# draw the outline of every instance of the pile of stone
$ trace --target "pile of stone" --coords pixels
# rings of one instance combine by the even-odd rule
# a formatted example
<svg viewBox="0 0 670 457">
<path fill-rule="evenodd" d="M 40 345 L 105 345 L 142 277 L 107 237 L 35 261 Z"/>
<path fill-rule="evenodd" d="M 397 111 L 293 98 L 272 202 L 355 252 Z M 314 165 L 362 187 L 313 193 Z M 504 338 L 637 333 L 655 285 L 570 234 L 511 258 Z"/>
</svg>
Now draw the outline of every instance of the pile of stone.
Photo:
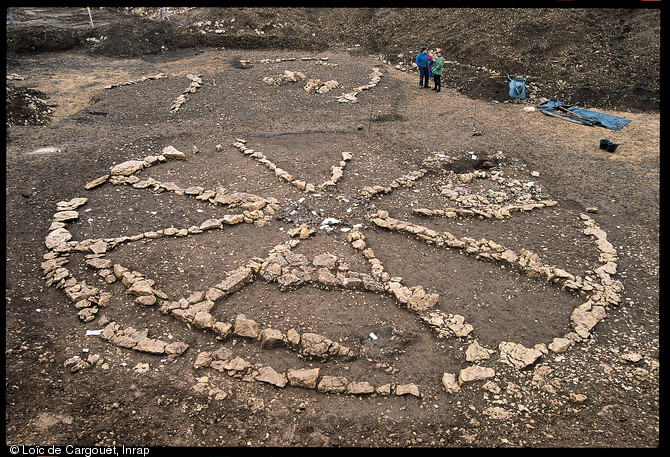
<svg viewBox="0 0 670 457">
<path fill-rule="evenodd" d="M 464 173 L 455 173 L 451 170 L 445 172 L 444 167 L 453 162 L 455 158 L 436 153 L 435 157 L 424 160 L 423 164 L 432 171 L 444 173 L 448 183 L 440 186 L 440 194 L 458 205 L 439 209 L 419 208 L 413 208 L 414 213 L 421 216 L 454 218 L 459 217 L 471 217 L 504 219 L 511 216 L 511 213 L 555 206 L 557 202 L 542 195 L 541 187 L 532 181 L 525 183 L 516 179 L 505 178 L 500 170 L 476 170 Z M 486 180 L 498 186 L 498 190 L 490 189 L 486 191 L 472 192 L 470 185 L 476 180 Z"/>
<path fill-rule="evenodd" d="M 191 82 L 186 90 L 180 95 L 179 95 L 170 108 L 170 111 L 174 113 L 178 111 L 181 107 L 188 99 L 188 94 L 192 94 L 196 93 L 197 89 L 202 86 L 202 82 L 201 75 L 187 74 L 187 77 Z"/>
<path fill-rule="evenodd" d="M 430 217 L 445 217 L 449 218 L 464 217 L 472 217 L 504 219 L 511 216 L 511 213 L 555 206 L 557 201 L 548 199 L 536 200 L 534 195 L 527 191 L 529 187 L 516 180 L 512 180 L 506 183 L 506 188 L 501 191 L 489 191 L 488 197 L 471 193 L 464 188 L 447 185 L 441 187 L 441 194 L 460 205 L 456 207 L 446 207 L 442 209 L 414 208 L 414 212 L 419 215 Z M 505 180 L 496 174 L 476 171 L 477 172 L 459 175 L 470 177 L 489 178 L 502 184 L 501 180 Z"/>
<path fill-rule="evenodd" d="M 84 360 L 79 356 L 74 356 L 67 359 L 64 363 L 64 367 L 69 368 L 71 372 L 75 373 L 76 372 L 92 368 L 93 367 L 100 367 L 104 369 L 108 369 L 109 367 L 104 358 L 97 354 L 88 354 Z"/>
<path fill-rule="evenodd" d="M 309 79 L 307 83 L 304 88 L 307 93 L 315 92 L 321 94 L 327 93 L 336 88 L 339 87 L 339 83 L 335 80 L 331 80 L 324 82 L 319 79 Z"/>
<path fill-rule="evenodd" d="M 386 186 L 377 185 L 373 186 L 365 186 L 360 190 L 360 195 L 366 198 L 371 198 L 379 194 L 389 193 L 394 189 L 402 186 L 408 188 L 413 187 L 417 180 L 423 177 L 427 170 L 423 168 L 422 169 L 413 171 L 405 175 L 395 179 L 390 185 Z"/>
<path fill-rule="evenodd" d="M 44 260 L 41 265 L 47 285 L 64 289 L 66 295 L 74 305 L 80 319 L 84 322 L 88 322 L 94 319 L 100 307 L 105 307 L 111 297 L 111 294 L 104 294 L 97 288 L 88 286 L 85 281 L 79 282 L 71 275 L 69 270 L 64 266 L 69 262 L 68 258 L 71 251 L 92 252 L 93 256 L 106 251 L 107 243 L 101 239 L 83 245 L 75 241 L 71 241 L 72 235 L 65 227 L 66 223 L 78 219 L 79 215 L 76 209 L 86 203 L 87 198 L 76 198 L 69 201 L 58 202 L 57 207 L 58 211 L 55 213 L 45 241 L 46 246 L 49 251 L 43 256 Z"/>
<path fill-rule="evenodd" d="M 188 344 L 184 342 L 176 342 L 168 343 L 159 339 L 148 338 L 148 329 L 140 330 L 136 330 L 130 326 L 122 330 L 116 322 L 110 322 L 102 331 L 100 338 L 116 346 L 157 355 L 166 355 L 173 358 L 183 353 L 188 348 Z"/>
<path fill-rule="evenodd" d="M 331 63 L 321 60 L 316 62 L 316 65 L 319 65 L 331 67 L 335 67 L 339 65 L 340 64 L 335 63 Z M 321 58 L 324 59 L 328 59 L 326 58 Z"/>
<path fill-rule="evenodd" d="M 270 85 L 279 86 L 286 83 L 291 82 L 297 82 L 306 79 L 306 77 L 303 73 L 299 71 L 295 71 L 285 70 L 283 74 L 275 76 L 264 77 L 263 81 Z"/>
<path fill-rule="evenodd" d="M 259 262 L 258 275 L 268 282 L 277 282 L 281 290 L 291 290 L 306 284 L 313 284 L 318 287 L 326 289 L 342 288 L 346 289 L 365 290 L 379 292 L 384 290 L 382 282 L 369 274 L 351 271 L 347 263 L 341 261 L 337 256 L 327 253 L 317 255 L 311 260 L 301 254 L 294 253 L 290 250 L 298 244 L 300 240 L 290 240 L 285 243 L 274 247 L 267 258 L 263 259 Z"/>
<path fill-rule="evenodd" d="M 250 341 L 256 341 L 264 348 L 274 348 L 281 347 L 290 349 L 295 351 L 305 358 L 312 359 L 324 360 L 334 357 L 338 357 L 350 360 L 354 355 L 351 349 L 316 333 L 306 332 L 301 334 L 294 329 L 290 329 L 285 333 L 277 329 L 271 328 L 260 329 L 258 324 L 255 320 L 248 318 L 243 314 L 237 314 L 232 324 L 227 322 L 219 327 L 225 327 L 225 332 L 218 332 L 217 338 L 221 340 L 230 337 L 240 337 Z M 210 365 L 211 360 L 209 352 L 204 352 L 199 354 L 194 367 L 199 368 Z M 231 351 L 227 350 L 232 355 Z"/>
<path fill-rule="evenodd" d="M 201 186 L 192 186 L 184 188 L 172 182 L 159 182 L 152 178 L 140 179 L 136 174 L 145 168 L 170 159 L 186 160 L 186 155 L 172 146 L 167 146 L 162 150 L 162 154 L 158 156 L 149 156 L 141 160 L 130 160 L 114 166 L 110 169 L 110 174 L 102 176 L 86 184 L 85 189 L 92 189 L 108 181 L 116 185 L 124 184 L 140 189 L 149 189 L 155 193 L 166 191 L 173 192 L 179 195 L 188 195 L 200 200 L 229 207 L 242 209 L 242 214 L 226 215 L 219 219 L 211 219 L 204 222 L 199 226 L 194 226 L 187 229 L 178 229 L 170 228 L 143 234 L 148 238 L 157 238 L 161 236 L 183 236 L 215 228 L 220 228 L 224 225 L 233 225 L 241 222 L 252 223 L 261 227 L 266 225 L 280 207 L 277 200 L 271 197 L 266 198 L 243 192 L 230 192 L 226 189 L 220 187 L 215 190 L 208 190 Z"/>
<path fill-rule="evenodd" d="M 104 89 L 111 89 L 117 87 L 136 84 L 150 80 L 160 79 L 168 77 L 163 73 L 159 73 L 157 74 L 148 76 L 144 76 L 139 79 L 114 84 L 110 85 L 104 87 Z"/>
<path fill-rule="evenodd" d="M 482 239 L 478 240 L 470 237 L 464 237 L 458 238 L 449 232 L 438 232 L 429 228 L 389 217 L 387 211 L 379 211 L 371 221 L 379 227 L 394 231 L 399 231 L 411 234 L 429 244 L 435 244 L 436 246 L 460 249 L 466 254 L 476 258 L 503 262 L 519 269 L 530 277 L 541 277 L 550 282 L 562 284 L 564 288 L 573 290 L 582 289 L 586 286 L 585 291 L 593 290 L 592 280 L 575 276 L 555 266 L 544 265 L 536 253 L 523 248 L 517 253 L 491 240 Z"/>
<path fill-rule="evenodd" d="M 361 86 L 355 88 L 350 92 L 340 95 L 337 99 L 338 102 L 343 103 L 358 103 L 357 95 L 363 91 L 371 89 L 378 85 L 383 75 L 378 67 L 374 67 L 369 77 L 369 84 Z"/>
<path fill-rule="evenodd" d="M 320 368 L 307 368 L 289 369 L 285 372 L 278 372 L 272 366 L 259 364 L 252 364 L 241 357 L 235 356 L 231 350 L 223 347 L 213 351 L 204 351 L 199 353 L 194 364 L 195 369 L 210 368 L 223 373 L 249 381 L 255 380 L 282 388 L 288 385 L 308 389 L 315 389 L 320 392 L 338 394 L 363 395 L 376 394 L 385 396 L 393 394 L 400 396 L 407 395 L 421 396 L 418 387 L 414 384 L 397 385 L 389 383 L 376 387 L 367 381 L 351 381 L 342 376 L 335 376 L 321 375 Z M 301 340 L 308 336 L 313 334 L 302 334 Z"/>
<path fill-rule="evenodd" d="M 255 159 L 262 164 L 275 173 L 278 178 L 288 182 L 300 190 L 309 193 L 317 192 L 317 189 L 326 190 L 336 185 L 343 175 L 344 169 L 347 163 L 354 156 L 349 152 L 342 152 L 342 159 L 337 166 L 331 166 L 332 173 L 330 178 L 318 186 L 300 179 L 296 179 L 293 175 L 278 167 L 262 153 L 246 147 L 246 139 L 237 139 L 232 145 L 238 148 L 242 153 Z"/>
<path fill-rule="evenodd" d="M 584 278 L 576 278 L 573 287 L 589 293 L 588 300 L 573 311 L 571 318 L 575 332 L 582 338 L 587 338 L 595 325 L 606 316 L 606 311 L 609 306 L 615 306 L 620 303 L 623 286 L 621 282 L 611 277 L 616 273 L 618 266 L 615 262 L 618 258 L 615 248 L 607 239 L 607 235 L 589 215 L 581 214 L 580 216 L 586 226 L 583 232 L 595 240 L 600 253 L 599 260 L 603 265 L 586 274 Z"/>
</svg>

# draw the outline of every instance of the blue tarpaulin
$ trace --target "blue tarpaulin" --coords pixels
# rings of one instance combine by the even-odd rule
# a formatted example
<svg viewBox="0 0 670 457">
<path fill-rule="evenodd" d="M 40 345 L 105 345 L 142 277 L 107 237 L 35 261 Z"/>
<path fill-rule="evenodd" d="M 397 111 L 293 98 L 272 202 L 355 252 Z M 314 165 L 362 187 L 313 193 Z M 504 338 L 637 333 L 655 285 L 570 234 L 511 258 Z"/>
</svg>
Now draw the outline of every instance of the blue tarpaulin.
<svg viewBox="0 0 670 457">
<path fill-rule="evenodd" d="M 562 102 L 557 99 L 553 99 L 546 103 L 536 106 L 542 113 L 556 117 L 563 118 L 570 121 L 580 123 L 586 125 L 595 125 L 614 130 L 620 130 L 631 121 L 627 119 L 594 111 L 573 107 Z"/>
</svg>

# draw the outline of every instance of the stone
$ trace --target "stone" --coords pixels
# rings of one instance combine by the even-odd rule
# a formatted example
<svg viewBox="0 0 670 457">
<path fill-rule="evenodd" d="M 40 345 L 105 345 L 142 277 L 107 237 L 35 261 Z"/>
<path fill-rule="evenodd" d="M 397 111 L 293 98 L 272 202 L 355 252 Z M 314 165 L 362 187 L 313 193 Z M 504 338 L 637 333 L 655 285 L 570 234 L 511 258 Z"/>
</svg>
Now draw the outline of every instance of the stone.
<svg viewBox="0 0 670 457">
<path fill-rule="evenodd" d="M 223 365 L 226 370 L 233 371 L 242 372 L 246 370 L 252 365 L 240 356 L 234 358 L 228 362 Z"/>
<path fill-rule="evenodd" d="M 144 338 L 138 342 L 134 349 L 138 351 L 145 352 L 153 354 L 163 354 L 167 343 L 160 340 L 152 339 L 148 338 Z"/>
<path fill-rule="evenodd" d="M 93 254 L 102 254 L 106 253 L 107 249 L 108 246 L 106 242 L 102 240 L 99 240 L 89 246 L 89 248 Z"/>
<path fill-rule="evenodd" d="M 220 219 L 209 219 L 205 221 L 199 226 L 200 231 L 201 230 L 207 230 L 216 228 L 220 228 L 222 227 L 222 223 Z"/>
<path fill-rule="evenodd" d="M 209 367 L 211 363 L 213 360 L 211 352 L 207 351 L 199 352 L 194 363 L 194 368 L 198 369 L 202 368 Z"/>
<path fill-rule="evenodd" d="M 331 271 L 326 268 L 320 268 L 317 273 L 318 275 L 318 282 L 328 287 L 334 287 L 339 283 L 336 277 Z"/>
<path fill-rule="evenodd" d="M 300 341 L 301 351 L 304 355 L 311 356 L 318 356 L 323 357 L 327 355 L 332 342 L 332 341 L 320 335 L 312 333 L 305 333 L 301 335 Z"/>
<path fill-rule="evenodd" d="M 226 295 L 223 291 L 215 287 L 210 287 L 205 293 L 205 297 L 206 299 L 214 302 L 214 301 L 218 300 Z"/>
<path fill-rule="evenodd" d="M 217 334 L 218 338 L 224 338 L 231 334 L 232 325 L 230 323 L 218 321 L 212 326 L 212 330 Z"/>
<path fill-rule="evenodd" d="M 233 293 L 239 290 L 247 283 L 251 280 L 253 276 L 252 272 L 250 268 L 243 267 L 238 271 L 234 272 L 226 277 L 224 280 L 215 286 L 217 288 L 228 294 Z"/>
<path fill-rule="evenodd" d="M 332 393 L 341 393 L 345 392 L 347 388 L 348 382 L 347 378 L 340 376 L 323 376 L 317 386 L 317 390 L 321 392 Z"/>
<path fill-rule="evenodd" d="M 222 218 L 222 222 L 225 224 L 230 225 L 234 225 L 240 223 L 244 221 L 244 215 L 240 214 L 227 214 L 229 215 L 224 215 Z"/>
<path fill-rule="evenodd" d="M 424 311 L 433 307 L 437 305 L 439 300 L 439 295 L 434 293 L 428 295 L 421 286 L 417 286 L 413 291 L 412 295 L 407 302 L 408 308 L 415 311 Z"/>
<path fill-rule="evenodd" d="M 397 288 L 392 290 L 392 293 L 401 304 L 407 304 L 412 295 L 412 291 L 407 287 L 405 286 L 401 286 Z"/>
<path fill-rule="evenodd" d="M 118 164 L 112 167 L 110 172 L 112 176 L 128 176 L 133 174 L 141 170 L 145 167 L 145 162 L 141 160 L 131 160 Z"/>
<path fill-rule="evenodd" d="M 499 385 L 498 384 L 494 382 L 489 380 L 482 386 L 483 389 L 494 394 L 495 395 L 500 394 L 501 390 Z"/>
<path fill-rule="evenodd" d="M 85 184 L 84 189 L 88 190 L 92 189 L 104 183 L 109 179 L 109 175 L 105 175 L 96 179 Z"/>
<path fill-rule="evenodd" d="M 287 373 L 288 380 L 292 386 L 308 388 L 312 389 L 316 388 L 317 384 L 318 376 L 319 372 L 319 368 L 315 368 L 311 369 L 289 369 Z"/>
<path fill-rule="evenodd" d="M 514 414 L 498 406 L 493 406 L 495 407 L 490 407 L 483 410 L 482 413 L 492 418 L 493 419 L 502 420 L 510 418 Z"/>
<path fill-rule="evenodd" d="M 81 309 L 78 313 L 79 319 L 84 322 L 89 322 L 93 320 L 98 311 L 98 307 L 89 307 L 87 308 Z"/>
<path fill-rule="evenodd" d="M 335 268 L 338 257 L 329 253 L 326 253 L 315 256 L 312 262 L 314 266 L 318 268 L 323 267 L 329 269 L 333 269 Z"/>
<path fill-rule="evenodd" d="M 234 359 L 232 350 L 226 347 L 221 346 L 219 348 L 212 352 L 212 356 L 213 360 L 220 361 L 228 361 Z"/>
<path fill-rule="evenodd" d="M 186 160 L 186 155 L 172 146 L 166 146 L 162 151 L 162 155 L 167 158 L 182 160 Z"/>
<path fill-rule="evenodd" d="M 90 364 L 79 357 L 75 356 L 68 359 L 64 362 L 64 367 L 69 368 L 72 373 L 76 372 L 90 368 Z"/>
<path fill-rule="evenodd" d="M 287 333 L 287 340 L 292 347 L 297 347 L 300 343 L 301 336 L 300 335 L 295 329 L 290 329 Z"/>
<path fill-rule="evenodd" d="M 196 313 L 194 317 L 192 322 L 195 327 L 203 329 L 207 329 L 212 328 L 216 321 L 214 317 L 210 313 L 203 311 L 201 311 Z"/>
<path fill-rule="evenodd" d="M 288 273 L 282 275 L 277 278 L 277 281 L 282 291 L 286 290 L 290 290 L 298 286 L 303 283 L 303 280 L 296 275 L 292 273 Z"/>
<path fill-rule="evenodd" d="M 375 391 L 377 394 L 386 396 L 391 394 L 391 384 L 387 383 L 376 388 Z"/>
<path fill-rule="evenodd" d="M 462 384 L 466 382 L 470 382 L 490 379 L 495 376 L 495 370 L 491 368 L 474 365 L 473 366 L 463 369 L 459 372 L 459 384 Z"/>
<path fill-rule="evenodd" d="M 476 339 L 472 344 L 470 344 L 466 350 L 466 361 L 471 362 L 475 362 L 489 359 L 490 357 L 495 351 L 485 348 L 479 344 Z"/>
<path fill-rule="evenodd" d="M 56 222 L 66 222 L 78 219 L 79 215 L 80 214 L 76 211 L 69 210 L 65 211 L 60 211 L 54 214 L 53 217 L 53 221 Z"/>
<path fill-rule="evenodd" d="M 258 324 L 254 320 L 246 318 L 245 314 L 240 314 L 236 316 L 234 326 L 233 333 L 239 336 L 251 338 L 257 338 L 259 335 L 259 331 Z"/>
<path fill-rule="evenodd" d="M 90 266 L 97 269 L 108 269 L 113 267 L 111 260 L 102 258 L 94 258 L 86 260 L 86 264 Z"/>
<path fill-rule="evenodd" d="M 585 402 L 588 398 L 587 396 L 583 394 L 573 393 L 571 392 L 569 396 L 570 400 L 574 403 L 581 403 Z"/>
<path fill-rule="evenodd" d="M 274 385 L 278 387 L 284 387 L 289 381 L 287 377 L 283 374 L 279 373 L 269 366 L 265 366 L 258 369 L 258 373 L 256 376 L 256 380 Z"/>
<path fill-rule="evenodd" d="M 356 249 L 358 250 L 362 250 L 365 249 L 366 245 L 366 244 L 363 240 L 359 239 L 352 242 L 352 246 Z"/>
<path fill-rule="evenodd" d="M 53 249 L 59 247 L 63 245 L 73 237 L 70 232 L 63 228 L 58 228 L 48 234 L 45 240 L 46 247 L 49 249 Z"/>
<path fill-rule="evenodd" d="M 136 302 L 142 306 L 152 306 L 157 303 L 157 298 L 153 295 L 145 295 L 143 296 L 139 296 L 136 300 Z"/>
<path fill-rule="evenodd" d="M 260 332 L 260 339 L 262 347 L 268 348 L 283 345 L 285 340 L 284 335 L 282 332 L 276 329 L 266 328 Z"/>
<path fill-rule="evenodd" d="M 457 337 L 465 337 L 471 333 L 474 329 L 471 324 L 466 324 L 463 316 L 459 315 L 450 315 L 445 321 L 445 326 L 449 328 Z"/>
<path fill-rule="evenodd" d="M 539 350 L 527 348 L 520 344 L 511 342 L 502 342 L 499 344 L 500 360 L 508 362 L 519 369 L 525 368 L 535 363 L 541 358 L 542 354 Z"/>
<path fill-rule="evenodd" d="M 171 356 L 176 356 L 180 355 L 188 349 L 188 344 L 184 342 L 173 342 L 166 345 L 164 351 L 166 355 Z"/>
<path fill-rule="evenodd" d="M 547 347 L 554 352 L 558 353 L 562 353 L 568 350 L 572 343 L 571 339 L 557 337 L 553 339 L 553 341 Z"/>
<path fill-rule="evenodd" d="M 144 296 L 153 295 L 153 290 L 147 280 L 139 280 L 134 282 L 128 290 L 128 294 L 139 296 Z"/>
<path fill-rule="evenodd" d="M 590 331 L 601 319 L 605 317 L 605 312 L 603 307 L 599 306 L 592 306 L 590 302 L 586 302 L 578 307 L 572 312 L 571 317 L 576 326 L 581 326 Z"/>
<path fill-rule="evenodd" d="M 360 382 L 352 382 L 348 384 L 347 389 L 347 393 L 356 395 L 371 394 L 375 392 L 374 387 L 370 383 L 366 381 Z"/>
<path fill-rule="evenodd" d="M 408 384 L 402 385 L 397 385 L 395 389 L 395 393 L 400 396 L 405 395 L 414 395 L 412 396 L 420 397 L 420 393 L 418 388 L 419 387 L 412 383 Z"/>
<path fill-rule="evenodd" d="M 636 363 L 642 360 L 642 355 L 636 352 L 627 352 L 622 355 L 621 358 L 624 362 L 632 363 Z"/>
</svg>

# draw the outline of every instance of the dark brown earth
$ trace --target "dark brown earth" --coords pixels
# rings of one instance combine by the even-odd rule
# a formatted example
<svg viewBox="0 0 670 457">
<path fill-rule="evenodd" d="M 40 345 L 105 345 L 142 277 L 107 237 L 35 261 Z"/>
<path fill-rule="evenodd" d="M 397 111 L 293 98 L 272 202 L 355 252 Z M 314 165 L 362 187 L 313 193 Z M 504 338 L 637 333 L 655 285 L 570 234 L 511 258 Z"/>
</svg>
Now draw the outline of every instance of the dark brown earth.
<svg viewBox="0 0 670 457">
<path fill-rule="evenodd" d="M 93 30 L 85 8 L 14 8 L 7 33 L 7 106 L 6 212 L 6 444 L 10 445 L 238 447 L 659 447 L 659 333 L 660 13 L 658 9 L 357 9 L 169 8 L 170 22 L 157 16 L 157 9 L 92 8 Z M 148 276 L 173 301 L 216 284 L 229 272 L 291 238 L 286 232 L 304 222 L 317 231 L 293 250 L 308 257 L 331 251 L 356 272 L 371 273 L 368 261 L 347 242 L 346 232 L 319 230 L 323 218 L 338 218 L 342 229 L 361 223 L 366 242 L 389 274 L 440 296 L 438 310 L 463 316 L 475 329 L 467 338 L 441 338 L 389 293 L 343 288 L 327 290 L 308 283 L 288 292 L 260 278 L 216 304 L 214 318 L 231 323 L 240 312 L 267 328 L 318 333 L 353 349 L 353 358 L 310 359 L 286 347 L 268 349 L 245 337 L 215 338 L 212 333 L 137 304 L 118 281 L 108 285 L 85 264 L 85 252 L 72 252 L 66 265 L 74 277 L 112 293 L 111 303 L 85 324 L 62 289 L 46 284 L 41 265 L 49 251 L 44 243 L 58 202 L 86 196 L 77 220 L 66 225 L 75 240 L 121 237 L 170 228 L 187 228 L 238 211 L 183 195 L 107 183 L 87 191 L 84 184 L 108 173 L 115 164 L 159 154 L 169 144 L 186 153 L 186 161 L 170 160 L 141 171 L 137 177 L 276 198 L 281 208 L 264 227 L 244 223 L 199 234 L 122 243 L 103 257 Z M 580 214 L 588 214 L 604 230 L 618 254 L 616 278 L 624 287 L 620 301 L 585 339 L 561 354 L 550 351 L 536 363 L 519 371 L 499 359 L 498 344 L 509 340 L 532 348 L 572 332 L 571 313 L 585 298 L 495 261 L 484 260 L 377 227 L 370 216 L 384 209 L 393 217 L 464 237 L 492 240 L 514 251 L 532 250 L 546 263 L 583 277 L 599 265 L 596 244 L 584 234 Z M 555 206 L 514 213 L 508 218 L 425 218 L 412 211 L 418 207 L 441 208 L 450 203 L 439 192 L 452 172 L 465 173 L 484 163 L 531 187 L 536 197 L 558 201 Z M 321 376 L 337 375 L 378 385 L 416 384 L 421 396 L 331 394 L 289 385 L 283 388 L 193 365 L 198 354 L 224 347 L 254 364 L 284 372 L 297 368 L 319 368 Z M 85 333 L 110 321 L 149 332 L 151 338 L 188 343 L 187 351 L 174 358 L 126 349 Z M 579 125 L 522 109 L 552 98 L 632 120 L 621 132 Z M 280 167 L 310 182 L 323 183 L 346 150 L 353 155 L 336 186 L 315 196 L 301 192 L 232 145 L 239 137 Z M 495 353 L 480 364 L 495 369 L 494 384 L 478 381 L 463 384 L 459 393 L 446 393 L 441 375 L 466 369 L 465 350 L 475 340 Z M 445 48 L 445 86 L 440 93 L 419 88 L 417 73 L 402 70 L 422 45 Z M 427 172 L 415 185 L 372 198 L 360 197 L 364 186 L 384 185 L 421 167 L 437 153 L 454 158 L 453 164 Z M 303 81 L 274 86 L 262 81 L 288 70 L 341 85 L 327 94 L 306 93 Z M 531 98 L 521 103 L 507 96 L 506 73 L 528 75 Z M 380 84 L 359 94 L 357 104 L 338 103 L 337 96 L 367 83 L 374 67 L 383 73 Z M 190 84 L 187 74 L 201 75 L 202 85 L 175 113 L 169 108 Z M 65 361 L 100 354 L 104 363 L 73 372 Z M 105 89 L 109 85 L 159 73 L 168 77 Z M 598 148 L 603 137 L 620 144 L 613 154 Z M 219 397 L 197 386 L 204 376 Z"/>
</svg>

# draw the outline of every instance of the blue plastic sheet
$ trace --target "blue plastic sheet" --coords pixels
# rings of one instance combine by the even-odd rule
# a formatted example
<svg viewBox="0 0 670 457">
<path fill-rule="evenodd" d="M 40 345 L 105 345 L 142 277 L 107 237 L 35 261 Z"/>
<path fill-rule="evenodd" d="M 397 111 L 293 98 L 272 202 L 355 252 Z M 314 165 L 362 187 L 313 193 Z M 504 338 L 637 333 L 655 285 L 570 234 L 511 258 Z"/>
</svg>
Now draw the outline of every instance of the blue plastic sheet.
<svg viewBox="0 0 670 457">
<path fill-rule="evenodd" d="M 593 125 L 602 127 L 613 130 L 620 130 L 627 125 L 631 121 L 627 119 L 594 111 L 573 107 L 562 102 L 557 99 L 553 99 L 546 103 L 536 106 L 542 113 L 559 117 L 575 122 L 581 123 L 585 125 Z"/>
</svg>

